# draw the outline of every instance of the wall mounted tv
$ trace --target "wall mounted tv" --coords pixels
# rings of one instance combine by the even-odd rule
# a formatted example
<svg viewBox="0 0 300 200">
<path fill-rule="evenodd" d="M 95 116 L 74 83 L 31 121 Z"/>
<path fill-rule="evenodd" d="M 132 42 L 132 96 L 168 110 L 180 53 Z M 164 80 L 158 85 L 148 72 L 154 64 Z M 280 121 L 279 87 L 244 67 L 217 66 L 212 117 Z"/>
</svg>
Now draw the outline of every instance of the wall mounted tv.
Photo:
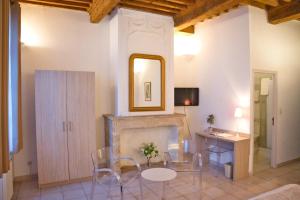
<svg viewBox="0 0 300 200">
<path fill-rule="evenodd" d="M 199 104 L 199 88 L 175 88 L 174 94 L 175 98 L 175 106 L 198 106 Z"/>
</svg>

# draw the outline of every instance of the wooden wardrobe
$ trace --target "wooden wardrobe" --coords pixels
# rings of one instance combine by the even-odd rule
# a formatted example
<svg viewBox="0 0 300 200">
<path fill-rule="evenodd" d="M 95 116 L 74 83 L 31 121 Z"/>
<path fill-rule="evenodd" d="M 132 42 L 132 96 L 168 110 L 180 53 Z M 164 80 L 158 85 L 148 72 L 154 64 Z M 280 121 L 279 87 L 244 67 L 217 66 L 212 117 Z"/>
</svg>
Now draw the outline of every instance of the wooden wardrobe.
<svg viewBox="0 0 300 200">
<path fill-rule="evenodd" d="M 37 155 L 38 163 L 38 182 L 40 187 L 71 182 L 92 176 L 92 169 L 91 152 L 96 149 L 95 110 L 95 74 L 91 72 L 52 71 L 38 70 L 35 74 L 35 98 L 36 120 Z"/>
</svg>

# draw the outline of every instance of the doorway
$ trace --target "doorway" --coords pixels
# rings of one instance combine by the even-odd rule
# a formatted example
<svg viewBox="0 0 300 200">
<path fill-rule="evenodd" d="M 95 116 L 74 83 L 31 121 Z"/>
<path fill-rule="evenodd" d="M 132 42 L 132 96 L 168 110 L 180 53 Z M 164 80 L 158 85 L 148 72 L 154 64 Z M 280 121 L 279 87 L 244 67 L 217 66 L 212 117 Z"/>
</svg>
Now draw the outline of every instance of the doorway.
<svg viewBox="0 0 300 200">
<path fill-rule="evenodd" d="M 276 149 L 275 140 L 275 115 L 276 111 L 275 100 L 275 73 L 263 72 L 254 72 L 253 90 L 254 120 L 253 139 L 254 143 L 253 160 L 253 170 L 254 174 L 275 166 L 275 147 Z"/>
</svg>

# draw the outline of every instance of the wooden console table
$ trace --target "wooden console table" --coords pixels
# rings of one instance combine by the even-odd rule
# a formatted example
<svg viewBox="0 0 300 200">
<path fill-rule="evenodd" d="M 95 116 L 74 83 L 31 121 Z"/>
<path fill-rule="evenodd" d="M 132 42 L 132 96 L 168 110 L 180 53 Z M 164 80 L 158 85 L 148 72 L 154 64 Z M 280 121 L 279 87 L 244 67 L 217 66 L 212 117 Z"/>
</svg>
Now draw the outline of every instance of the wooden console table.
<svg viewBox="0 0 300 200">
<path fill-rule="evenodd" d="M 224 137 L 220 136 L 216 136 L 211 134 L 207 132 L 203 132 L 199 133 L 196 133 L 196 139 L 198 152 L 206 148 L 206 145 L 215 141 L 218 140 L 220 145 L 221 143 L 224 148 L 224 146 L 229 149 L 233 152 L 233 180 L 236 180 L 244 178 L 249 176 L 249 165 L 250 143 L 250 139 L 248 135 L 246 134 L 240 134 L 240 136 L 235 135 L 237 134 L 231 133 L 227 133 L 231 135 L 229 136 Z M 226 132 L 220 131 L 217 133 L 224 133 Z"/>
</svg>

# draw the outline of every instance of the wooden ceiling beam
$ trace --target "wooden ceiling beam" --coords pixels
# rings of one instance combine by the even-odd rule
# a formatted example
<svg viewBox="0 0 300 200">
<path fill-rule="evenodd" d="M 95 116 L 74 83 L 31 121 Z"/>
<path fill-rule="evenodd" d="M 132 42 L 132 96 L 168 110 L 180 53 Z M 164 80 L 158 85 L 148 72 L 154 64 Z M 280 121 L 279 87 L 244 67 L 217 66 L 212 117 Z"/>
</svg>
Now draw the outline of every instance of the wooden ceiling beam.
<svg viewBox="0 0 300 200">
<path fill-rule="evenodd" d="M 205 0 L 201 3 L 203 4 L 198 4 L 194 6 L 190 6 L 192 7 L 186 11 L 175 16 L 174 19 L 175 29 L 177 30 L 181 30 L 190 26 L 195 25 L 198 21 L 203 21 L 208 18 L 219 14 L 223 12 L 239 5 L 240 1 L 241 0 L 213 0 L 215 1 L 209 0 Z"/>
<path fill-rule="evenodd" d="M 170 8 L 181 9 L 179 10 L 186 9 L 188 8 L 188 6 L 184 4 L 180 4 L 171 2 L 168 2 L 164 0 L 138 0 L 138 1 L 146 3 L 150 3 L 154 5 L 162 6 Z"/>
<path fill-rule="evenodd" d="M 195 26 L 193 25 L 194 26 L 190 26 L 184 29 L 180 30 L 180 32 L 182 32 L 190 34 L 194 34 L 195 32 Z"/>
<path fill-rule="evenodd" d="M 193 5 L 195 2 L 195 0 L 167 0 L 165 1 L 176 3 L 187 5 Z"/>
<path fill-rule="evenodd" d="M 82 3 L 91 4 L 92 2 L 92 0 L 66 0 L 64 1 L 73 2 Z"/>
<path fill-rule="evenodd" d="M 126 4 L 120 3 L 119 5 L 122 7 L 131 9 L 135 10 L 148 12 L 158 14 L 169 16 L 173 16 L 176 14 L 172 12 L 163 11 L 149 8 L 144 7 L 140 7 Z"/>
<path fill-rule="evenodd" d="M 57 0 L 57 2 L 51 1 L 52 2 L 44 1 L 28 0 L 19 0 L 19 2 L 24 3 L 39 5 L 53 7 L 63 8 L 76 10 L 87 11 L 88 7 L 88 5 L 82 4 L 83 5 L 75 4 L 70 4 Z"/>
<path fill-rule="evenodd" d="M 255 0 L 242 0 L 240 4 L 241 5 L 250 5 L 258 8 L 265 9 L 266 5 L 262 3 L 258 2 Z"/>
<path fill-rule="evenodd" d="M 256 2 L 266 5 L 273 6 L 274 7 L 279 5 L 279 4 L 278 0 L 255 0 Z"/>
<path fill-rule="evenodd" d="M 121 3 L 125 5 L 135 6 L 138 7 L 150 9 L 160 11 L 168 12 L 172 13 L 176 14 L 174 13 L 179 13 L 180 11 L 180 9 L 170 8 L 170 7 L 154 5 L 150 3 L 146 3 L 140 2 L 136 0 L 121 0 Z"/>
<path fill-rule="evenodd" d="M 93 1 L 88 11 L 90 15 L 90 21 L 93 23 L 97 23 L 99 22 L 108 14 L 120 3 L 120 0 L 93 0 Z"/>
<path fill-rule="evenodd" d="M 44 3 L 56 5 L 68 6 L 79 7 L 85 8 L 85 9 L 89 7 L 89 3 L 77 2 L 66 0 L 26 0 L 28 1 L 40 3 Z M 23 0 L 19 0 L 21 1 Z"/>
<path fill-rule="evenodd" d="M 267 11 L 268 19 L 269 23 L 273 24 L 277 24 L 288 21 L 298 19 L 300 18 L 300 0 L 295 0 L 288 3 L 285 3 L 279 6 L 272 8 L 268 8 Z"/>
</svg>

